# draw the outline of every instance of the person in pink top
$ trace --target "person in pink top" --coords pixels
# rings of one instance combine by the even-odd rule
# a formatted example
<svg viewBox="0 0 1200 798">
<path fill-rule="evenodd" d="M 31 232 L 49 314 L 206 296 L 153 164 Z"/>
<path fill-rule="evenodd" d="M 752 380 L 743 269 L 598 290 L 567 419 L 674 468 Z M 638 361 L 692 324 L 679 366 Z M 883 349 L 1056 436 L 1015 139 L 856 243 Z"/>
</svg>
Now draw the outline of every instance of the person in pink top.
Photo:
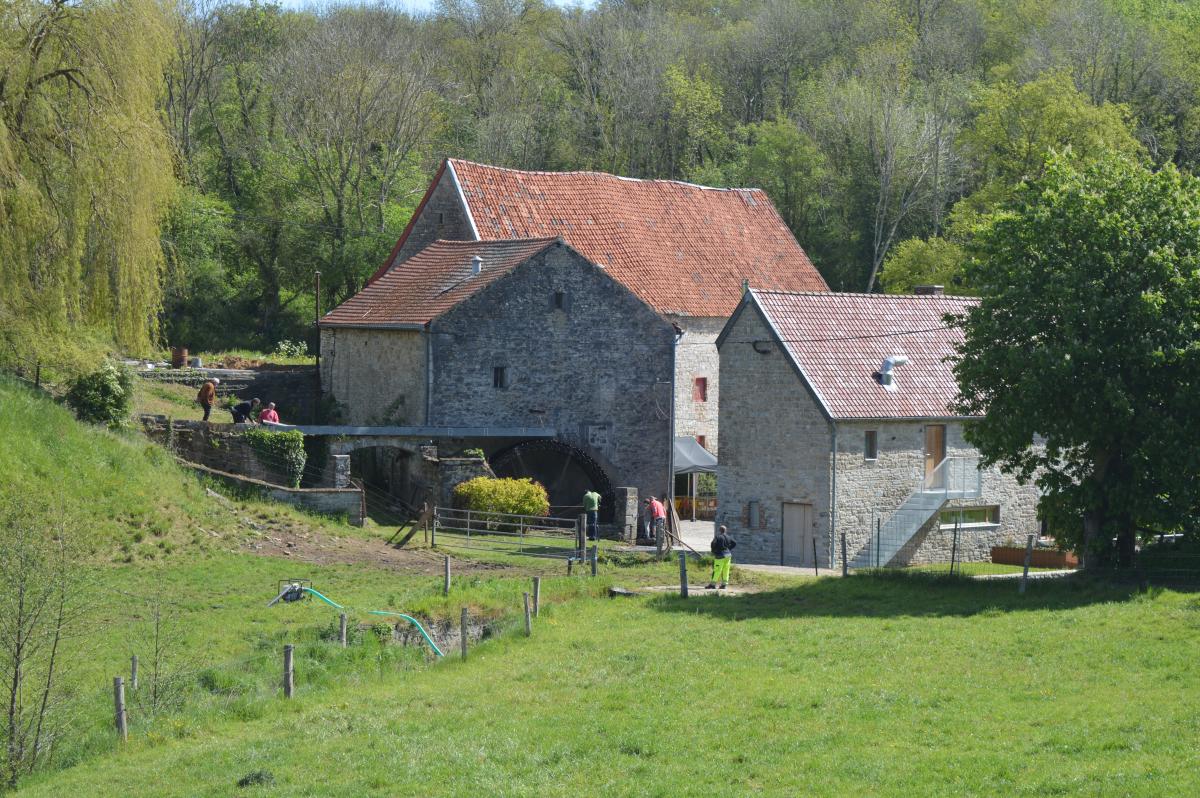
<svg viewBox="0 0 1200 798">
<path fill-rule="evenodd" d="M 276 406 L 274 402 L 269 402 L 266 408 L 259 413 L 259 423 L 280 423 L 280 419 L 276 410 Z"/>
<path fill-rule="evenodd" d="M 651 496 L 645 500 L 646 511 L 650 520 L 652 532 L 655 540 L 661 540 L 664 533 L 666 514 L 664 505 L 654 496 Z"/>
</svg>

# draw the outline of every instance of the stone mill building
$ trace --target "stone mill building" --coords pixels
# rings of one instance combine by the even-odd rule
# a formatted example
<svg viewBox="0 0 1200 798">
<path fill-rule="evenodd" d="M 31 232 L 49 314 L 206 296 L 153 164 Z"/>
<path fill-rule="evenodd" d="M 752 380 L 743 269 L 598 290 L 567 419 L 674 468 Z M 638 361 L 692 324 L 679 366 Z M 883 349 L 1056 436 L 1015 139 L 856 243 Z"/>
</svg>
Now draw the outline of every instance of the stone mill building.
<svg viewBox="0 0 1200 798">
<path fill-rule="evenodd" d="M 750 290 L 719 337 L 721 387 L 718 516 L 738 542 L 741 561 L 841 568 L 843 535 L 850 568 L 950 561 L 952 545 L 959 560 L 987 560 L 991 546 L 1020 541 L 1037 530 L 1037 489 L 993 468 L 980 470 L 978 455 L 962 436 L 969 419 L 954 414 L 951 404 L 958 390 L 950 362 L 962 333 L 944 324 L 944 315 L 963 313 L 975 300 L 935 294 L 904 296 Z"/>
<path fill-rule="evenodd" d="M 670 493 L 674 438 L 691 437 L 718 455 L 719 362 L 715 341 L 730 313 L 737 307 L 745 283 L 772 290 L 827 291 L 825 284 L 762 190 L 716 189 L 672 181 L 638 180 L 591 172 L 526 172 L 449 159 L 442 164 L 402 236 L 363 291 L 320 319 L 322 390 L 338 404 L 343 423 L 419 429 L 430 437 L 483 448 L 498 474 L 533 476 L 548 485 L 553 504 L 569 508 L 588 486 L 610 497 L 617 487 L 634 487 L 641 495 Z M 523 429 L 545 430 L 537 437 L 500 435 Z M 497 436 L 477 435 L 480 427 L 496 428 Z"/>
</svg>

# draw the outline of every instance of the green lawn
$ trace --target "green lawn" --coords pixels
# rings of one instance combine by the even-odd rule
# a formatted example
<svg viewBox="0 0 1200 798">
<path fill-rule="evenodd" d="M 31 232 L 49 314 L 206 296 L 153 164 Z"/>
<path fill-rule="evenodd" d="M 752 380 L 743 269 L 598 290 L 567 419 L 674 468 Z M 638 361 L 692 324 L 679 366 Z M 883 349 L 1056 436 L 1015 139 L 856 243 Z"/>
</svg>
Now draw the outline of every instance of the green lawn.
<svg viewBox="0 0 1200 798">
<path fill-rule="evenodd" d="M 895 576 L 819 580 L 737 598 L 655 596 L 633 599 L 582 598 L 556 607 L 538 622 L 532 640 L 514 632 L 479 647 L 465 664 L 452 659 L 418 671 L 362 667 L 362 673 L 300 685 L 296 701 L 266 700 L 241 719 L 215 717 L 190 726 L 176 738 L 135 736 L 125 749 L 31 784 L 22 795 L 233 795 L 237 778 L 255 770 L 270 770 L 274 784 L 255 788 L 254 795 L 662 795 L 1186 795 L 1199 790 L 1195 639 L 1200 627 L 1200 600 L 1174 592 L 1131 593 L 1115 588 L 1067 582 L 1039 583 L 1023 598 L 1010 585 Z"/>
<path fill-rule="evenodd" d="M 1014 584 L 904 572 L 796 581 L 735 570 L 734 583 L 752 591 L 740 597 L 648 595 L 630 599 L 604 598 L 607 585 L 672 585 L 676 563 L 653 563 L 604 547 L 598 580 L 579 567 L 569 579 L 560 561 L 456 550 L 453 590 L 443 598 L 437 566 L 441 551 L 415 553 L 406 567 L 362 557 L 350 564 L 316 564 L 296 558 L 253 556 L 244 547 L 268 538 L 299 534 L 317 546 L 371 546 L 383 528 L 357 529 L 274 505 L 216 500 L 164 453 L 135 436 L 84 428 L 44 398 L 0 379 L 0 497 L 39 496 L 89 556 L 85 579 L 73 597 L 86 612 L 64 643 L 63 703 L 52 763 L 25 781 L 19 794 L 35 796 L 353 796 L 1024 795 L 1190 795 L 1200 789 L 1197 639 L 1200 601 L 1195 594 L 1114 587 L 1077 579 L 1034 582 L 1022 597 Z M 465 606 L 489 631 L 467 662 L 433 659 L 423 645 L 398 646 L 371 608 L 417 614 L 443 633 Z M 331 639 L 338 611 L 313 600 L 266 609 L 281 579 L 309 578 L 317 589 L 350 608 L 354 645 L 344 650 Z M 111 731 L 111 678 L 126 673 L 133 652 L 142 659 L 142 689 L 129 695 L 131 738 L 121 747 Z M 521 599 L 535 573 L 543 576 L 544 611 L 530 639 L 521 634 Z M 149 705 L 156 614 L 164 647 L 165 700 L 156 712 Z M 281 648 L 295 643 L 298 698 L 279 698 Z M 270 771 L 273 783 L 239 790 L 236 780 L 254 771 Z M 706 579 L 703 565 L 692 572 L 693 585 Z"/>
</svg>

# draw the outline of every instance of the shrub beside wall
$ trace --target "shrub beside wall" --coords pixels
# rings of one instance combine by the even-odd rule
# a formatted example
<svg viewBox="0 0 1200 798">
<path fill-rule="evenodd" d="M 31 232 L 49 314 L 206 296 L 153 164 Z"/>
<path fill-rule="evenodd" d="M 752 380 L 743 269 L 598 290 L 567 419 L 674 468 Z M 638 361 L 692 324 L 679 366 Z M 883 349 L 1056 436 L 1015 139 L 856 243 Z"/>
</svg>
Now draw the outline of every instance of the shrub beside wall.
<svg viewBox="0 0 1200 798">
<path fill-rule="evenodd" d="M 454 491 L 456 506 L 474 511 L 539 516 L 549 515 L 548 494 L 542 485 L 528 478 L 521 479 L 478 477 L 459 484 Z"/>
</svg>

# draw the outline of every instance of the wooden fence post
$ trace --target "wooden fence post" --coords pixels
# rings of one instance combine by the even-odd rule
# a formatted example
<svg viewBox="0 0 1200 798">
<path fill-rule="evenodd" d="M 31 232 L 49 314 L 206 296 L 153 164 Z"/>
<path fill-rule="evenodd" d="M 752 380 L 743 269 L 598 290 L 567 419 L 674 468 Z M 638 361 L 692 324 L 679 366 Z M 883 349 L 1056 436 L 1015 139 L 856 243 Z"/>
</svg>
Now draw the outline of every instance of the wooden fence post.
<svg viewBox="0 0 1200 798">
<path fill-rule="evenodd" d="M 532 631 L 531 614 L 531 604 L 529 592 L 523 593 L 525 630 L 526 636 L 530 636 Z"/>
<path fill-rule="evenodd" d="M 460 617 L 460 638 L 461 658 L 465 661 L 467 657 L 468 645 L 468 608 L 462 607 Z"/>
<path fill-rule="evenodd" d="M 679 555 L 680 589 L 680 594 L 682 598 L 688 598 L 687 564 L 686 559 L 686 553 L 681 551 Z"/>
<path fill-rule="evenodd" d="M 339 640 L 341 647 L 345 648 L 348 644 L 347 637 L 347 613 L 341 613 L 339 617 Z"/>
<path fill-rule="evenodd" d="M 126 742 L 128 737 L 127 718 L 125 700 L 124 681 L 122 677 L 118 676 L 114 678 L 113 686 L 114 688 L 114 699 L 115 721 L 116 729 L 122 742 Z"/>
<path fill-rule="evenodd" d="M 541 577 L 535 576 L 533 579 L 533 613 L 534 617 L 538 617 L 540 613 L 540 593 Z"/>
<path fill-rule="evenodd" d="M 814 570 L 814 577 L 819 575 L 817 555 L 817 538 L 814 536 L 812 540 L 812 547 L 814 558 L 813 566 Z"/>
<path fill-rule="evenodd" d="M 571 576 L 573 572 L 573 566 L 574 558 L 567 558 L 567 575 Z"/>
<path fill-rule="evenodd" d="M 590 560 L 591 576 L 597 576 L 598 570 L 598 544 L 596 544 L 591 547 L 589 556 Z"/>
<path fill-rule="evenodd" d="M 138 687 L 138 657 L 136 654 L 131 656 L 131 663 L 130 686 L 131 690 L 137 691 Z"/>
<path fill-rule="evenodd" d="M 586 555 L 586 514 L 583 513 L 578 516 L 576 526 L 576 547 L 579 559 L 583 559 Z"/>
<path fill-rule="evenodd" d="M 842 575 L 847 577 L 848 573 L 847 545 L 845 533 L 841 533 L 841 555 Z"/>
<path fill-rule="evenodd" d="M 1024 560 L 1023 571 L 1019 587 L 1019 594 L 1024 594 L 1026 590 L 1026 585 L 1028 577 L 1034 543 L 1035 536 L 1031 534 L 1027 536 L 1027 542 Z"/>
<path fill-rule="evenodd" d="M 959 530 L 959 519 L 956 518 L 955 524 L 953 532 L 951 557 L 950 566 L 950 572 L 953 576 L 955 569 L 956 555 Z"/>
<path fill-rule="evenodd" d="M 283 685 L 284 697 L 289 699 L 293 697 L 294 691 L 294 678 L 293 657 L 294 647 L 291 643 L 284 646 L 283 669 Z"/>
<path fill-rule="evenodd" d="M 450 558 L 447 554 L 444 559 L 444 591 L 443 589 L 444 596 L 448 596 L 450 591 L 451 581 L 451 569 Z"/>
</svg>

